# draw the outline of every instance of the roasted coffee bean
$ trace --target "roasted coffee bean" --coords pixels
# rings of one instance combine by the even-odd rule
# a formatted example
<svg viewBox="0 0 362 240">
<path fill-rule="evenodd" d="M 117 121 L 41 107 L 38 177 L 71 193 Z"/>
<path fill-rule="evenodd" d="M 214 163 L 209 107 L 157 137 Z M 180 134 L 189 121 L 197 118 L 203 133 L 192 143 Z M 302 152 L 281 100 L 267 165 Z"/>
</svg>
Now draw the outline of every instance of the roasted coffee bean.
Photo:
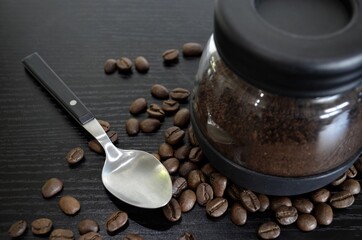
<svg viewBox="0 0 362 240">
<path fill-rule="evenodd" d="M 352 193 L 348 191 L 340 191 L 342 192 L 338 192 L 332 195 L 330 199 L 330 203 L 334 208 L 338 208 L 338 209 L 342 208 L 346 208 L 352 205 L 353 204 L 355 199 Z"/>
<path fill-rule="evenodd" d="M 154 84 L 151 88 L 151 95 L 156 98 L 159 99 L 168 99 L 169 97 L 169 90 L 164 86 L 160 84 Z"/>
<path fill-rule="evenodd" d="M 202 170 L 193 170 L 188 174 L 187 181 L 188 185 L 190 189 L 195 190 L 196 190 L 197 186 L 201 183 L 202 183 L 206 182 L 206 179 L 204 175 L 201 171 Z"/>
<path fill-rule="evenodd" d="M 75 198 L 69 195 L 68 195 L 61 197 L 59 201 L 59 206 L 62 211 L 66 214 L 69 215 L 74 215 L 79 211 L 81 206 L 80 205 L 79 201 Z"/>
<path fill-rule="evenodd" d="M 114 143 L 118 141 L 118 133 L 114 131 L 109 131 L 108 130 L 107 135 L 113 144 Z"/>
<path fill-rule="evenodd" d="M 181 108 L 175 115 L 173 119 L 173 123 L 176 127 L 177 126 L 181 128 L 184 128 L 188 126 L 190 121 L 190 114 L 189 109 L 185 108 Z"/>
<path fill-rule="evenodd" d="M 186 189 L 186 190 L 182 192 L 178 200 L 179 204 L 181 208 L 181 212 L 187 212 L 191 210 L 194 206 L 196 202 L 196 196 L 195 192 L 189 189 Z"/>
<path fill-rule="evenodd" d="M 214 192 L 214 196 L 217 197 L 223 197 L 225 191 L 227 186 L 228 181 L 226 177 L 219 173 L 215 173 L 217 172 L 210 174 L 210 183 L 212 187 Z"/>
<path fill-rule="evenodd" d="M 135 66 L 136 70 L 140 73 L 145 73 L 149 71 L 150 66 L 148 61 L 145 57 L 141 56 L 140 56 L 135 59 Z"/>
<path fill-rule="evenodd" d="M 39 218 L 35 220 L 31 223 L 32 231 L 32 233 L 36 235 L 43 235 L 47 234 L 51 231 L 53 227 L 53 223 L 50 219 L 46 218 Z"/>
<path fill-rule="evenodd" d="M 331 207 L 331 206 L 326 203 L 320 203 L 316 205 L 314 209 L 314 215 L 319 225 L 329 225 L 332 223 L 333 219 L 333 211 Z"/>
<path fill-rule="evenodd" d="M 240 195 L 241 204 L 245 207 L 244 208 L 251 212 L 255 212 L 259 210 L 260 208 L 260 202 L 257 196 L 252 191 L 248 190 L 243 190 Z"/>
<path fill-rule="evenodd" d="M 259 226 L 258 230 L 258 234 L 260 238 L 265 239 L 275 239 L 279 236 L 281 231 L 279 225 L 276 223 L 271 221 L 265 223 L 260 226 Z"/>
<path fill-rule="evenodd" d="M 288 206 L 282 205 L 284 206 L 281 206 L 275 210 L 275 216 L 278 222 L 283 225 L 289 225 L 293 223 L 297 220 L 298 216 L 298 213 L 296 208 L 292 206 Z"/>
<path fill-rule="evenodd" d="M 161 108 L 167 113 L 173 113 L 177 111 L 178 109 L 179 111 L 180 106 L 179 102 L 175 100 L 171 99 L 169 99 L 164 101 L 163 100 Z"/>
<path fill-rule="evenodd" d="M 203 165 L 201 169 L 201 170 L 205 175 L 205 176 L 209 177 L 212 173 L 216 172 L 215 168 L 209 163 L 207 163 Z"/>
<path fill-rule="evenodd" d="M 183 235 L 182 234 L 178 240 L 196 240 L 196 238 L 193 233 L 189 232 L 184 232 Z"/>
<path fill-rule="evenodd" d="M 183 177 L 187 178 L 189 174 L 192 170 L 197 170 L 198 168 L 198 167 L 195 163 L 188 161 L 184 161 L 186 162 L 182 163 L 179 169 L 179 175 Z"/>
<path fill-rule="evenodd" d="M 297 220 L 296 223 L 298 228 L 302 231 L 308 232 L 314 230 L 317 226 L 317 222 L 316 218 L 313 215 L 306 213 L 299 215 Z"/>
<path fill-rule="evenodd" d="M 54 196 L 62 190 L 64 185 L 63 186 L 63 182 L 60 179 L 56 178 L 49 178 L 43 185 L 41 191 L 44 198 L 50 198 Z"/>
<path fill-rule="evenodd" d="M 202 206 L 206 206 L 207 203 L 214 198 L 213 190 L 211 186 L 207 183 L 202 183 L 198 185 L 196 191 L 196 199 L 199 205 L 200 204 Z"/>
<path fill-rule="evenodd" d="M 134 233 L 128 233 L 124 238 L 123 236 L 123 240 L 144 240 L 144 239 L 141 235 Z"/>
<path fill-rule="evenodd" d="M 109 234 L 114 234 L 118 232 L 120 230 L 127 224 L 128 220 L 128 215 L 126 212 L 118 210 L 118 211 L 113 212 L 107 219 L 106 222 L 106 229 Z"/>
<path fill-rule="evenodd" d="M 300 212 L 303 213 L 311 213 L 314 207 L 313 203 L 309 200 L 305 198 L 297 198 L 293 200 L 292 205 L 293 206 Z"/>
<path fill-rule="evenodd" d="M 259 200 L 260 204 L 259 212 L 264 212 L 268 209 L 269 209 L 270 204 L 269 197 L 263 194 L 259 194 L 257 195 Z"/>
<path fill-rule="evenodd" d="M 79 240 L 102 240 L 102 238 L 100 234 L 96 232 L 90 232 L 86 233 L 80 236 Z"/>
<path fill-rule="evenodd" d="M 150 104 L 149 108 L 147 110 L 148 117 L 153 118 L 159 119 L 159 120 L 163 121 L 165 117 L 165 113 L 161 108 L 159 105 L 152 103 L 154 104 Z"/>
<path fill-rule="evenodd" d="M 227 186 L 226 190 L 227 196 L 231 198 L 234 201 L 238 201 L 240 200 L 240 196 L 242 189 L 238 186 L 235 184 L 233 183 L 228 186 Z"/>
<path fill-rule="evenodd" d="M 89 219 L 85 219 L 81 221 L 80 221 L 78 225 L 78 230 L 80 235 L 87 234 L 85 233 L 92 232 L 98 232 L 99 230 L 99 226 L 97 222 L 93 220 Z"/>
<path fill-rule="evenodd" d="M 339 185 L 346 180 L 347 176 L 347 174 L 345 173 L 330 184 L 333 186 L 337 186 Z"/>
<path fill-rule="evenodd" d="M 161 161 L 161 158 L 159 154 L 157 153 L 152 153 L 153 156 L 160 161 Z"/>
<path fill-rule="evenodd" d="M 230 217 L 232 222 L 236 225 L 240 226 L 245 224 L 247 219 L 247 212 L 245 208 L 239 203 L 238 204 L 237 202 L 232 205 L 231 210 Z"/>
<path fill-rule="evenodd" d="M 190 91 L 184 88 L 175 88 L 170 91 L 169 95 L 171 99 L 181 102 L 183 102 L 187 101 L 190 95 Z"/>
<path fill-rule="evenodd" d="M 175 49 L 167 49 L 169 50 L 164 51 L 162 55 L 164 62 L 174 62 L 178 60 L 179 54 L 179 50 Z"/>
<path fill-rule="evenodd" d="M 215 198 L 211 200 L 206 204 L 206 211 L 209 217 L 219 217 L 221 216 L 227 211 L 228 207 L 228 201 L 224 198 Z"/>
<path fill-rule="evenodd" d="M 67 153 L 65 158 L 69 165 L 73 165 L 78 163 L 79 162 L 84 158 L 84 150 L 82 148 L 78 147 L 72 149 Z"/>
<path fill-rule="evenodd" d="M 278 208 L 283 205 L 286 206 L 292 206 L 292 202 L 290 198 L 288 197 L 275 197 L 271 199 L 270 204 L 271 209 L 274 211 Z"/>
<path fill-rule="evenodd" d="M 181 161 L 187 160 L 191 149 L 192 148 L 186 145 L 182 145 L 181 147 L 177 148 L 174 152 L 174 157 L 175 157 Z"/>
<path fill-rule="evenodd" d="M 162 208 L 163 212 L 164 215 L 166 219 L 172 222 L 174 222 L 178 221 L 181 217 L 182 211 L 181 213 L 181 208 L 177 200 L 173 198 L 172 198 L 168 204 L 167 204 Z"/>
<path fill-rule="evenodd" d="M 202 161 L 205 157 L 201 148 L 199 147 L 193 147 L 190 151 L 189 156 L 189 160 L 193 162 L 198 163 Z"/>
<path fill-rule="evenodd" d="M 357 180 L 353 179 L 348 179 L 344 181 L 340 186 L 342 190 L 348 191 L 354 195 L 359 194 L 361 190 L 361 188 L 360 184 Z"/>
<path fill-rule="evenodd" d="M 25 232 L 27 228 L 27 222 L 24 220 L 21 220 L 14 222 L 10 227 L 7 232 L 9 237 L 13 238 L 17 238 L 23 235 Z"/>
<path fill-rule="evenodd" d="M 129 112 L 134 115 L 137 115 L 146 111 L 147 107 L 147 100 L 144 98 L 138 98 L 132 102 L 129 109 Z"/>
<path fill-rule="evenodd" d="M 184 190 L 188 188 L 187 181 L 186 179 L 182 177 L 178 177 L 173 181 L 172 188 L 172 194 L 174 198 L 178 198 Z"/>
<path fill-rule="evenodd" d="M 116 64 L 116 60 L 114 59 L 110 59 L 106 60 L 106 61 L 104 65 L 104 72 L 107 74 L 111 74 L 115 72 L 117 68 Z"/>
<path fill-rule="evenodd" d="M 142 132 L 147 133 L 151 133 L 155 132 L 160 128 L 161 124 L 159 120 L 154 118 L 148 118 L 143 120 L 142 120 L 139 125 Z"/>
<path fill-rule="evenodd" d="M 161 159 L 167 159 L 173 157 L 173 153 L 174 151 L 171 145 L 167 143 L 164 143 L 160 144 L 158 152 L 159 156 L 160 154 Z"/>
<path fill-rule="evenodd" d="M 173 157 L 171 158 L 170 158 L 164 161 L 163 164 L 169 173 L 169 174 L 173 174 L 177 172 L 179 168 L 180 164 L 178 159 Z"/>
<path fill-rule="evenodd" d="M 49 237 L 49 240 L 73 240 L 75 239 L 74 234 L 70 229 L 54 229 L 51 233 Z"/>
<path fill-rule="evenodd" d="M 110 123 L 104 120 L 98 120 L 99 123 L 102 127 L 105 132 L 108 132 L 109 131 L 111 126 Z"/>
<path fill-rule="evenodd" d="M 346 174 L 348 178 L 354 178 L 356 177 L 358 172 L 357 171 L 357 170 L 353 164 L 347 171 Z"/>
<path fill-rule="evenodd" d="M 140 129 L 139 124 L 140 126 L 138 119 L 134 118 L 129 118 L 126 122 L 125 126 L 127 134 L 130 136 L 135 136 L 139 133 Z"/>
<path fill-rule="evenodd" d="M 88 144 L 89 149 L 99 154 L 104 154 L 104 150 L 102 146 L 96 139 L 93 139 L 89 141 Z"/>
<path fill-rule="evenodd" d="M 197 57 L 201 56 L 202 52 L 203 52 L 203 48 L 201 44 L 194 42 L 188 42 L 190 43 L 185 43 L 182 47 L 182 52 L 184 57 Z"/>
<path fill-rule="evenodd" d="M 171 145 L 175 145 L 183 141 L 185 134 L 185 132 L 178 127 L 176 126 L 175 126 L 168 128 L 165 132 L 164 137 L 165 135 L 165 142 Z"/>
<path fill-rule="evenodd" d="M 319 203 L 323 202 L 327 202 L 330 196 L 330 191 L 324 188 L 318 190 L 313 193 L 312 192 L 311 198 L 314 202 Z"/>
<path fill-rule="evenodd" d="M 128 59 L 130 58 L 125 57 L 121 57 L 121 58 L 116 60 L 116 64 L 119 71 L 123 73 L 130 73 L 132 71 L 132 67 L 133 65 L 132 60 Z"/>
<path fill-rule="evenodd" d="M 199 144 L 193 129 L 194 128 L 190 127 L 188 129 L 188 137 L 189 141 L 192 146 L 199 146 Z"/>
</svg>

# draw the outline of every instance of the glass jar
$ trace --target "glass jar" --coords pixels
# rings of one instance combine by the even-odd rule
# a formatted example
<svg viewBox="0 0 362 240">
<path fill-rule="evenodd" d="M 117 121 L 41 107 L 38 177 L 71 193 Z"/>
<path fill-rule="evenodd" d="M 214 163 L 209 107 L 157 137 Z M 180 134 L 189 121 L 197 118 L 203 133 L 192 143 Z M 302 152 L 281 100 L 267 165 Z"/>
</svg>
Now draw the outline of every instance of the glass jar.
<svg viewBox="0 0 362 240">
<path fill-rule="evenodd" d="M 215 29 L 204 50 L 196 78 L 192 103 L 191 120 L 196 135 L 205 154 L 214 166 L 237 184 L 265 194 L 278 195 L 291 195 L 304 193 L 322 187 L 340 176 L 350 167 L 362 151 L 362 33 L 361 8 L 357 1 L 347 1 L 343 5 L 340 0 L 327 6 L 323 5 L 325 1 L 292 1 L 288 0 L 268 1 L 249 1 L 219 0 L 215 6 Z M 296 17 L 289 13 L 292 6 L 290 2 L 298 2 L 302 15 Z M 337 20 L 330 27 L 331 23 L 319 24 L 326 16 Z M 304 22 L 300 23 L 294 18 L 302 18 Z M 303 11 L 308 12 L 307 16 L 303 16 Z"/>
</svg>

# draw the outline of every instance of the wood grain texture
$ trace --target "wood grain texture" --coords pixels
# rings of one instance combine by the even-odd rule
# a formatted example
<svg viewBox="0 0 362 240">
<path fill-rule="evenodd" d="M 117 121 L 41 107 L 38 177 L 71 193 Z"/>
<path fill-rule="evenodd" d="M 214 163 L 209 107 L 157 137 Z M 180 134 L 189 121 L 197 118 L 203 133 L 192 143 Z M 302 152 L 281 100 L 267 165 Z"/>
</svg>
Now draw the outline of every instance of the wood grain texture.
<svg viewBox="0 0 362 240">
<path fill-rule="evenodd" d="M 191 90 L 198 65 L 198 59 L 185 59 L 181 56 L 178 64 L 167 68 L 162 62 L 162 51 L 171 48 L 181 48 L 183 43 L 193 41 L 205 44 L 212 32 L 213 0 L 159 0 L 155 1 L 125 0 L 86 1 L 82 0 L 49 1 L 33 0 L 1 0 L 0 5 L 0 118 L 2 126 L 0 130 L 0 239 L 8 239 L 7 232 L 10 225 L 17 220 L 23 219 L 30 223 L 38 217 L 48 217 L 52 219 L 56 228 L 71 228 L 78 238 L 77 225 L 82 219 L 89 218 L 96 220 L 100 225 L 100 232 L 104 239 L 119 239 L 127 233 L 136 232 L 148 239 L 170 240 L 177 239 L 185 231 L 193 232 L 198 239 L 257 239 L 256 231 L 259 225 L 273 218 L 271 213 L 261 213 L 249 214 L 247 224 L 240 228 L 231 223 L 228 214 L 217 220 L 207 219 L 204 208 L 197 206 L 190 212 L 183 215 L 181 220 L 173 225 L 164 219 L 160 210 L 147 210 L 131 207 L 114 198 L 103 187 L 100 176 L 104 158 L 90 151 L 87 146 L 89 136 L 23 68 L 21 59 L 36 50 L 98 118 L 109 121 L 119 136 L 118 146 L 127 149 L 140 149 L 150 152 L 157 152 L 158 145 L 163 142 L 163 130 L 172 125 L 172 119 L 166 119 L 160 131 L 154 134 L 141 134 L 136 137 L 128 137 L 124 129 L 125 122 L 130 116 L 128 109 L 131 102 L 138 97 L 146 97 L 149 102 L 160 102 L 150 96 L 150 87 L 157 82 L 169 88 L 184 87 Z M 294 226 L 282 227 L 281 239 L 362 239 L 362 197 L 360 193 L 352 207 L 342 210 L 336 210 L 334 222 L 330 226 L 320 227 L 310 233 L 302 233 Z M 149 60 L 151 67 L 147 74 L 134 73 L 128 76 L 117 74 L 107 75 L 102 71 L 105 59 L 126 56 L 132 59 L 142 54 Z M 105 222 L 110 213 L 119 209 L 127 211 L 130 217 L 129 226 L 122 232 L 112 237 L 106 233 Z M 64 191 L 48 201 L 42 198 L 40 189 L 46 179 L 56 176 L 64 181 Z M 81 203 L 81 210 L 75 217 L 65 216 L 58 207 L 60 197 L 66 194 L 74 195 Z M 70 168 L 64 158 L 67 151 L 76 146 L 85 148 L 86 158 L 79 166 Z M 29 228 L 23 239 L 35 239 Z"/>
</svg>

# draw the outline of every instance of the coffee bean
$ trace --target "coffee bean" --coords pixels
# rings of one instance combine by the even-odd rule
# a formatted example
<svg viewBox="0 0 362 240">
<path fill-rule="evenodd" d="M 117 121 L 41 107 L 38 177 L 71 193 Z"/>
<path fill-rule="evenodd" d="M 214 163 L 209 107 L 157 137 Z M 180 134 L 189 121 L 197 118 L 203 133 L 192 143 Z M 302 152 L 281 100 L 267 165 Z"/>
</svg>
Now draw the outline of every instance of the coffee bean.
<svg viewBox="0 0 362 240">
<path fill-rule="evenodd" d="M 190 189 L 195 190 L 196 190 L 197 186 L 201 183 L 202 183 L 206 182 L 206 179 L 204 175 L 201 171 L 202 170 L 193 170 L 188 174 L 187 181 L 188 185 Z"/>
<path fill-rule="evenodd" d="M 233 183 L 228 186 L 227 186 L 226 190 L 227 196 L 231 198 L 234 201 L 238 201 L 240 200 L 240 196 L 242 189 L 238 186 L 235 184 Z"/>
<path fill-rule="evenodd" d="M 212 187 L 214 192 L 214 196 L 217 197 L 223 197 L 225 191 L 227 186 L 228 181 L 226 177 L 219 173 L 215 173 L 217 172 L 210 174 L 210 183 Z"/>
<path fill-rule="evenodd" d="M 181 161 L 187 160 L 191 149 L 190 147 L 186 145 L 182 145 L 181 147 L 177 148 L 174 152 L 174 156 Z"/>
<path fill-rule="evenodd" d="M 206 211 L 208 215 L 208 216 L 215 217 L 219 217 L 221 216 L 227 211 L 228 207 L 228 201 L 224 198 L 218 198 L 220 197 L 210 200 L 206 205 Z"/>
<path fill-rule="evenodd" d="M 104 154 L 104 150 L 102 146 L 96 139 L 93 139 L 89 141 L 88 144 L 89 149 L 99 154 Z"/>
<path fill-rule="evenodd" d="M 128 215 L 126 212 L 119 210 L 114 212 L 107 218 L 106 223 L 106 229 L 108 233 L 112 235 L 116 233 L 120 230 L 127 224 L 128 220 Z"/>
<path fill-rule="evenodd" d="M 160 119 L 158 120 L 163 121 L 165 117 L 165 113 L 161 108 L 160 106 L 154 103 L 152 104 L 150 104 L 149 108 L 147 110 L 148 117 L 153 118 Z"/>
<path fill-rule="evenodd" d="M 324 188 L 318 190 L 313 193 L 312 192 L 311 198 L 314 202 L 318 203 L 323 202 L 327 202 L 330 196 L 330 191 Z"/>
<path fill-rule="evenodd" d="M 205 175 L 205 176 L 209 177 L 212 173 L 216 172 L 215 168 L 209 163 L 207 163 L 203 165 L 201 169 L 201 170 Z"/>
<path fill-rule="evenodd" d="M 104 120 L 97 120 L 102 127 L 105 132 L 108 132 L 109 131 L 111 126 L 110 123 Z"/>
<path fill-rule="evenodd" d="M 100 234 L 96 232 L 90 232 L 86 233 L 80 236 L 79 240 L 102 240 L 102 238 Z"/>
<path fill-rule="evenodd" d="M 135 136 L 139 133 L 140 129 L 140 125 L 138 119 L 134 118 L 129 118 L 126 122 L 125 126 L 127 134 L 130 136 Z"/>
<path fill-rule="evenodd" d="M 171 145 L 167 143 L 164 143 L 160 144 L 158 152 L 159 156 L 160 154 L 161 159 L 167 159 L 173 157 L 173 153 L 174 151 Z"/>
<path fill-rule="evenodd" d="M 124 238 L 123 236 L 123 240 L 144 240 L 144 239 L 141 235 L 134 233 L 128 233 Z"/>
<path fill-rule="evenodd" d="M 345 173 L 337 179 L 330 184 L 333 186 L 337 186 L 339 185 L 346 180 L 347 176 L 347 174 Z"/>
<path fill-rule="evenodd" d="M 281 206 L 275 210 L 275 216 L 278 222 L 283 225 L 289 225 L 293 223 L 297 220 L 298 216 L 298 213 L 296 208 L 292 206 L 288 206 L 282 205 L 284 206 Z"/>
<path fill-rule="evenodd" d="M 178 200 L 179 204 L 181 208 L 181 212 L 187 212 L 191 210 L 194 206 L 196 202 L 196 196 L 195 192 L 189 189 L 183 191 L 180 196 Z"/>
<path fill-rule="evenodd" d="M 361 190 L 361 188 L 360 183 L 356 180 L 352 179 L 348 179 L 344 181 L 340 186 L 342 190 L 348 191 L 354 195 L 359 194 Z"/>
<path fill-rule="evenodd" d="M 106 60 L 106 61 L 104 65 L 104 71 L 106 74 L 110 74 L 115 72 L 117 68 L 116 64 L 116 60 L 114 59 L 110 59 Z"/>
<path fill-rule="evenodd" d="M 198 168 L 198 166 L 194 163 L 189 161 L 185 161 L 187 162 L 182 163 L 179 169 L 179 175 L 183 177 L 186 177 L 187 178 L 189 174 L 192 170 L 197 170 Z"/>
<path fill-rule="evenodd" d="M 164 51 L 162 55 L 164 62 L 174 62 L 178 60 L 179 54 L 179 50 L 175 49 L 167 49 L 169 50 Z"/>
<path fill-rule="evenodd" d="M 198 163 L 202 161 L 205 157 L 201 148 L 199 147 L 193 147 L 190 151 L 189 156 L 189 160 L 193 162 Z"/>
<path fill-rule="evenodd" d="M 188 42 L 190 43 L 185 43 L 182 47 L 182 52 L 184 57 L 197 57 L 201 56 L 202 52 L 203 52 L 203 48 L 201 44 L 194 42 Z"/>
<path fill-rule="evenodd" d="M 186 179 L 182 177 L 178 177 L 173 181 L 172 188 L 172 194 L 174 198 L 178 198 L 185 189 L 187 189 L 188 185 L 187 186 L 187 181 Z"/>
<path fill-rule="evenodd" d="M 35 235 L 43 235 L 47 234 L 51 231 L 53 227 L 53 223 L 50 219 L 46 218 L 39 218 L 35 220 L 31 223 L 32 229 L 32 233 Z"/>
<path fill-rule="evenodd" d="M 62 197 L 61 197 L 59 201 L 59 206 L 60 208 L 65 214 L 70 215 L 75 215 L 80 209 L 80 204 L 78 200 L 73 197 L 69 195 L 67 195 Z"/>
<path fill-rule="evenodd" d="M 181 102 L 183 102 L 187 101 L 190 95 L 190 91 L 184 88 L 175 88 L 170 91 L 169 95 L 171 99 Z"/>
<path fill-rule="evenodd" d="M 173 123 L 176 127 L 177 126 L 181 128 L 184 128 L 188 126 L 190 121 L 190 114 L 189 109 L 185 108 L 181 108 L 175 115 L 173 119 Z"/>
<path fill-rule="evenodd" d="M 333 211 L 331 207 L 331 206 L 326 203 L 320 203 L 316 205 L 314 209 L 314 215 L 319 225 L 329 225 L 332 223 L 333 219 Z"/>
<path fill-rule="evenodd" d="M 213 191 L 212 187 L 207 183 L 202 183 L 198 185 L 196 191 L 196 197 L 198 204 L 200 204 L 202 206 L 206 206 L 207 203 L 214 198 Z"/>
<path fill-rule="evenodd" d="M 148 72 L 150 67 L 149 63 L 145 57 L 141 56 L 140 56 L 135 59 L 135 66 L 136 70 L 140 73 L 144 73 Z"/>
<path fill-rule="evenodd" d="M 161 108 L 167 113 L 173 113 L 177 111 L 177 109 L 178 111 L 180 106 L 179 102 L 172 99 L 169 99 L 164 101 L 163 100 Z"/>
<path fill-rule="evenodd" d="M 113 144 L 114 143 L 118 141 L 118 133 L 114 131 L 109 131 L 108 130 L 107 135 Z"/>
<path fill-rule="evenodd" d="M 7 232 L 9 237 L 13 238 L 17 238 L 23 235 L 25 232 L 27 228 L 27 222 L 24 220 L 21 220 L 14 222 L 10 227 Z"/>
<path fill-rule="evenodd" d="M 63 189 L 63 183 L 60 179 L 56 178 L 49 178 L 43 185 L 41 190 L 44 198 L 50 198 L 54 196 L 58 193 Z"/>
<path fill-rule="evenodd" d="M 92 232 L 98 232 L 99 230 L 99 226 L 97 222 L 93 220 L 89 219 L 85 219 L 81 221 L 80 221 L 78 225 L 78 230 L 80 235 L 87 234 L 85 233 Z"/>
<path fill-rule="evenodd" d="M 132 60 L 128 59 L 130 58 L 125 57 L 121 57 L 121 58 L 116 60 L 116 64 L 119 71 L 123 73 L 130 73 L 132 71 L 132 67 L 133 65 Z"/>
<path fill-rule="evenodd" d="M 154 84 L 151 88 L 151 95 L 156 98 L 159 99 L 168 99 L 169 97 L 169 90 L 164 86 L 160 84 Z"/>
<path fill-rule="evenodd" d="M 194 128 L 190 127 L 188 129 L 188 137 L 189 141 L 192 146 L 199 146 L 199 144 L 193 129 Z"/>
<path fill-rule="evenodd" d="M 157 153 L 152 153 L 152 154 L 157 160 L 161 161 L 161 158 L 159 154 Z"/>
<path fill-rule="evenodd" d="M 300 212 L 303 213 L 311 213 L 314 207 L 313 203 L 309 200 L 305 198 L 297 198 L 293 200 L 292 205 L 293 206 Z"/>
<path fill-rule="evenodd" d="M 352 205 L 353 204 L 355 199 L 352 193 L 348 191 L 341 191 L 332 195 L 330 199 L 330 203 L 334 208 L 338 208 L 338 209 L 342 208 L 346 208 Z"/>
<path fill-rule="evenodd" d="M 184 135 L 185 137 L 185 132 L 178 127 L 176 126 L 175 126 L 168 128 L 165 132 L 164 137 L 165 135 L 165 142 L 171 145 L 175 145 L 183 141 Z"/>
<path fill-rule="evenodd" d="M 178 240 L 196 240 L 196 238 L 193 233 L 189 232 L 184 232 L 183 235 L 182 234 Z"/>
<path fill-rule="evenodd" d="M 279 236 L 281 231 L 279 225 L 274 222 L 270 222 L 272 221 L 264 223 L 260 226 L 259 226 L 258 230 L 258 234 L 260 238 L 265 239 L 275 239 Z"/>
<path fill-rule="evenodd" d="M 155 132 L 160 128 L 161 124 L 159 120 L 154 118 L 148 118 L 143 120 L 142 120 L 139 125 L 142 132 L 147 133 L 151 133 Z"/>
<path fill-rule="evenodd" d="M 270 206 L 273 211 L 274 211 L 278 208 L 283 205 L 286 206 L 292 206 L 292 202 L 290 198 L 289 197 L 285 197 L 281 196 L 282 197 L 275 197 L 271 199 Z"/>
<path fill-rule="evenodd" d="M 230 217 L 232 222 L 236 225 L 240 226 L 245 224 L 247 219 L 247 212 L 245 208 L 239 203 L 234 203 L 231 208 L 231 210 Z"/>
<path fill-rule="evenodd" d="M 146 111 L 147 107 L 147 100 L 144 98 L 138 98 L 132 102 L 129 109 L 129 112 L 134 115 L 137 115 Z"/>
<path fill-rule="evenodd" d="M 66 161 L 67 161 L 69 165 L 74 165 L 81 161 L 84 157 L 84 150 L 82 148 L 78 147 L 71 149 L 66 155 Z"/>
<path fill-rule="evenodd" d="M 177 172 L 179 168 L 180 164 L 178 159 L 173 157 L 171 158 L 170 158 L 164 161 L 163 164 L 169 173 L 169 174 L 173 174 Z"/>
<path fill-rule="evenodd" d="M 268 196 L 267 196 L 263 194 L 259 194 L 257 195 L 259 200 L 260 204 L 259 212 L 265 212 L 268 208 L 269 210 L 270 202 Z"/>
<path fill-rule="evenodd" d="M 74 240 L 74 233 L 69 229 L 54 229 L 51 233 L 49 237 L 49 240 Z"/>
<path fill-rule="evenodd" d="M 255 212 L 259 210 L 260 208 L 260 202 L 257 196 L 252 191 L 248 190 L 243 190 L 240 195 L 240 198 L 241 202 L 245 209 L 246 209 L 251 212 Z"/>
<path fill-rule="evenodd" d="M 314 230 L 317 226 L 317 222 L 316 218 L 313 215 L 305 213 L 300 215 L 299 215 L 297 220 L 296 223 L 298 228 L 303 231 L 308 232 Z"/>
<path fill-rule="evenodd" d="M 347 171 L 346 174 L 348 178 L 354 178 L 356 177 L 358 172 L 357 171 L 357 170 L 353 164 Z"/>
<path fill-rule="evenodd" d="M 167 204 L 162 208 L 163 212 L 164 215 L 166 219 L 172 222 L 174 222 L 178 221 L 181 217 L 182 211 L 181 213 L 181 208 L 177 200 L 173 198 L 172 198 L 168 204 Z"/>
</svg>

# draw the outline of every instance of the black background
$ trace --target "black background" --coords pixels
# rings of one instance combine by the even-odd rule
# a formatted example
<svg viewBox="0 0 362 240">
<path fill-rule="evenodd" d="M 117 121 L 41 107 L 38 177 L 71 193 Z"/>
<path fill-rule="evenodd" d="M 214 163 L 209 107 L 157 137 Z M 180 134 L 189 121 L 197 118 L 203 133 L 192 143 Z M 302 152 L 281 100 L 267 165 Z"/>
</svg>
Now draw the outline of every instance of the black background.
<svg viewBox="0 0 362 240">
<path fill-rule="evenodd" d="M 177 239 L 185 231 L 193 232 L 198 239 L 257 239 L 256 231 L 259 225 L 273 218 L 271 213 L 262 213 L 249 214 L 247 224 L 239 228 L 230 222 L 229 214 L 215 220 L 207 218 L 204 209 L 198 206 L 182 216 L 182 220 L 174 224 L 169 223 L 164 219 L 160 210 L 147 210 L 131 207 L 112 197 L 103 187 L 100 176 L 104 157 L 91 152 L 86 145 L 90 137 L 25 70 L 21 63 L 22 58 L 35 51 L 39 53 L 97 117 L 109 121 L 119 136 L 118 146 L 125 149 L 139 149 L 156 153 L 159 144 L 163 142 L 163 130 L 172 125 L 172 119 L 168 118 L 162 125 L 161 130 L 154 134 L 140 134 L 136 137 L 128 137 L 124 129 L 125 122 L 130 116 L 128 109 L 131 101 L 139 97 L 146 97 L 149 102 L 160 103 L 149 95 L 150 87 L 157 82 L 171 89 L 177 87 L 192 89 L 199 59 L 186 59 L 181 56 L 178 64 L 169 67 L 163 64 L 161 55 L 164 50 L 172 48 L 180 49 L 183 43 L 194 41 L 205 45 L 212 31 L 213 0 L 165 0 L 149 1 L 133 0 L 79 1 L 1 0 L 0 5 L 0 220 L 0 239 L 8 239 L 7 232 L 10 225 L 17 220 L 23 219 L 30 223 L 38 217 L 47 217 L 52 219 L 56 228 L 69 228 L 75 232 L 78 239 L 77 225 L 80 220 L 87 218 L 97 220 L 100 225 L 100 234 L 106 239 L 119 239 L 127 233 L 136 232 L 148 239 Z M 327 227 L 321 227 L 310 233 L 302 233 L 294 225 L 282 228 L 280 239 L 362 239 L 362 199 L 360 194 L 351 208 L 335 211 L 334 223 Z M 106 59 L 124 56 L 134 59 L 138 55 L 144 55 L 150 62 L 150 71 L 146 74 L 134 73 L 128 76 L 118 74 L 106 75 L 103 71 L 103 65 Z M 114 211 L 120 209 L 129 212 L 129 224 L 125 230 L 112 237 L 107 234 L 104 226 L 106 218 Z M 53 176 L 64 180 L 64 191 L 48 201 L 42 198 L 40 190 L 44 181 Z M 58 199 L 67 193 L 75 197 L 81 202 L 81 211 L 75 216 L 65 216 L 58 207 Z M 70 168 L 64 158 L 66 153 L 77 145 L 86 150 L 86 160 L 76 167 Z M 36 239 L 29 229 L 23 239 Z M 143 114 L 140 119 L 147 117 Z"/>
</svg>

